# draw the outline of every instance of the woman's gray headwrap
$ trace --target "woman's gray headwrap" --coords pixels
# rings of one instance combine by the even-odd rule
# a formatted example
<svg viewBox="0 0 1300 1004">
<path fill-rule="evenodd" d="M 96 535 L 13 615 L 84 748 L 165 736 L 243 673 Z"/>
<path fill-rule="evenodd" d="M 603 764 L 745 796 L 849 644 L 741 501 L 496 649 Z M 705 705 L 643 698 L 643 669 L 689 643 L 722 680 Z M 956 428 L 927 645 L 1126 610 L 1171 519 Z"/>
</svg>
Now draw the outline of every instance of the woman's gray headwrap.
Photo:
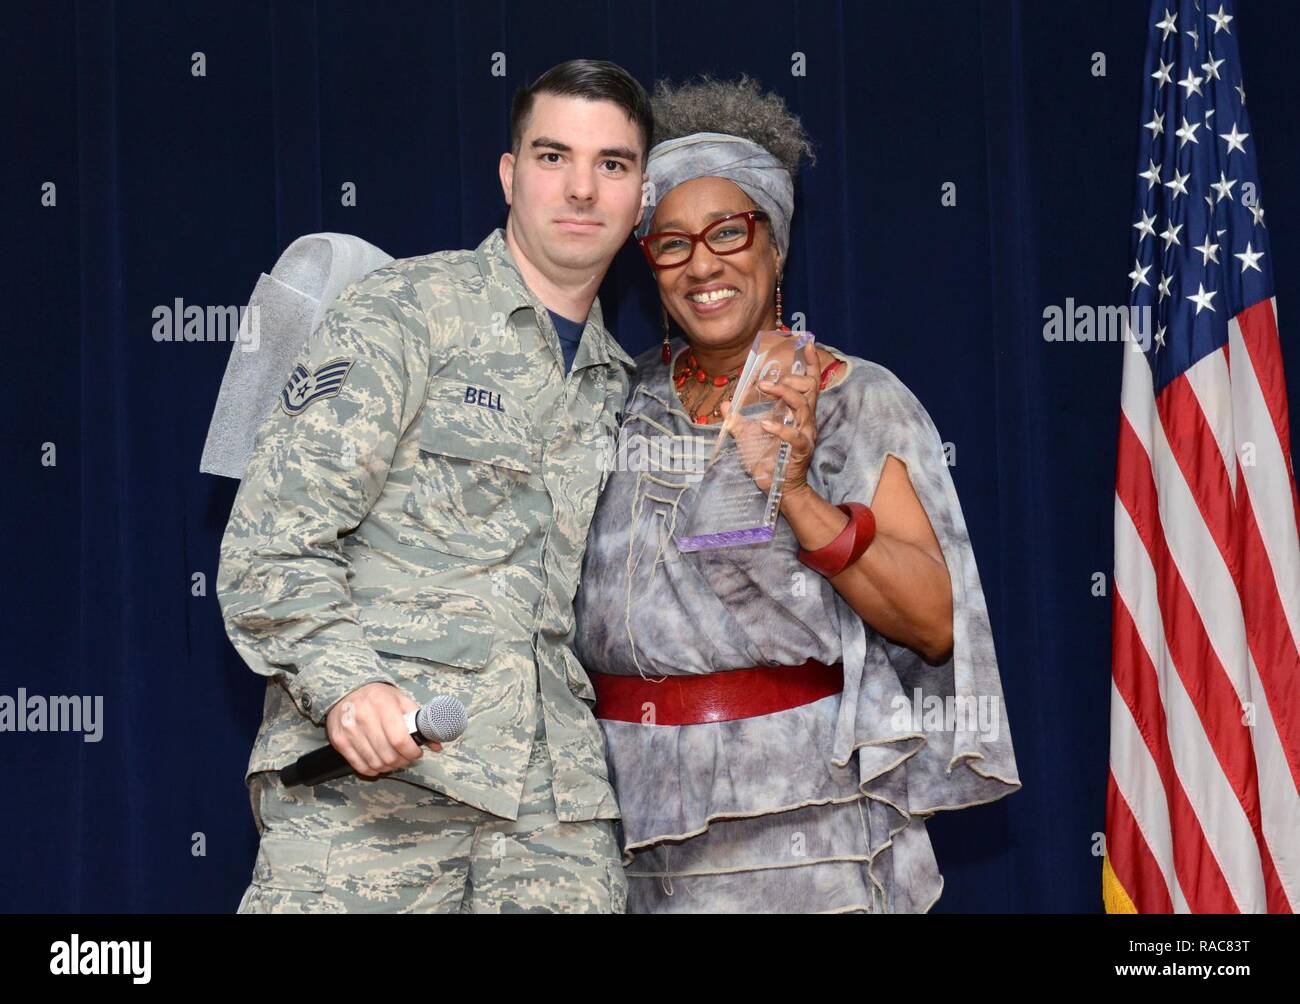
<svg viewBox="0 0 1300 1004">
<path fill-rule="evenodd" d="M 676 186 L 699 177 L 722 177 L 735 183 L 752 199 L 756 206 L 769 214 L 777 246 L 782 258 L 786 256 L 793 206 L 793 179 L 784 165 L 763 147 L 749 140 L 725 133 L 701 132 L 659 143 L 650 152 L 646 166 L 650 184 L 645 211 L 636 231 L 638 238 L 650 232 L 650 222 L 657 204 Z"/>
</svg>

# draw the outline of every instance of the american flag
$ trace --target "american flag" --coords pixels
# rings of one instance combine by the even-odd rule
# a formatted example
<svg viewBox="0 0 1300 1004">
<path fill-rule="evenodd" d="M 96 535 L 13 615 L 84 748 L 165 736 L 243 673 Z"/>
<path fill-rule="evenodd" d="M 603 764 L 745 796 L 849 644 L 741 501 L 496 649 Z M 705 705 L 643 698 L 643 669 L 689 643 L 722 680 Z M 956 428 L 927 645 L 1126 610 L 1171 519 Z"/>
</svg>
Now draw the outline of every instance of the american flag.
<svg viewBox="0 0 1300 1004">
<path fill-rule="evenodd" d="M 1111 722 L 1103 897 L 1107 912 L 1294 912 L 1300 902 L 1300 514 L 1290 454 L 1288 416 L 1269 241 L 1238 49 L 1238 23 L 1232 2 L 1156 0 L 1147 50 L 1129 308 L 1150 310 L 1152 331 L 1133 321 L 1134 342 L 1125 345 L 1115 511 Z"/>
</svg>

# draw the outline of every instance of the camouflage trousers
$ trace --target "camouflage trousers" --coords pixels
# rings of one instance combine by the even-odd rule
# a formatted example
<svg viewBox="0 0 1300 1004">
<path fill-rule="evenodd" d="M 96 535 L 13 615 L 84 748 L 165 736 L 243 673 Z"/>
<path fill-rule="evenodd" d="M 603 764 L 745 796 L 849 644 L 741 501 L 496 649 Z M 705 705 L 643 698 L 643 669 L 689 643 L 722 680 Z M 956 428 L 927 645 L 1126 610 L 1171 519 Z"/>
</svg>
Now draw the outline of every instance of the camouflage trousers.
<svg viewBox="0 0 1300 1004">
<path fill-rule="evenodd" d="M 517 821 L 501 818 L 408 782 L 382 777 L 372 781 L 351 777 L 311 787 L 284 788 L 275 771 L 259 771 L 249 778 L 250 795 L 261 840 L 252 879 L 236 911 L 240 913 L 430 912 L 435 913 L 575 912 L 624 913 L 628 889 L 612 820 L 558 821 L 551 789 L 551 765 L 539 719 Z"/>
</svg>

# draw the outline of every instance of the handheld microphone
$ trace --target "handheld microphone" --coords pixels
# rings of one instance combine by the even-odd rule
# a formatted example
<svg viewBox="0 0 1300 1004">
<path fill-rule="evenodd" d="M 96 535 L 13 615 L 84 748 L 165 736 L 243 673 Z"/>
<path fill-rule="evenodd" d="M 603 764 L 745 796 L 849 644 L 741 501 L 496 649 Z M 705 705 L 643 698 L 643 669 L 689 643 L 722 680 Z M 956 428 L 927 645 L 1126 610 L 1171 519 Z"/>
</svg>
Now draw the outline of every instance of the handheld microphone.
<svg viewBox="0 0 1300 1004">
<path fill-rule="evenodd" d="M 407 713 L 405 717 L 406 726 L 413 740 L 422 745 L 427 742 L 447 743 L 459 737 L 467 726 L 467 713 L 461 701 L 448 695 L 440 695 L 418 709 Z M 280 770 L 278 776 L 285 787 L 300 785 L 314 785 L 354 774 L 354 770 L 343 755 L 330 744 L 302 756 L 294 763 Z"/>
</svg>

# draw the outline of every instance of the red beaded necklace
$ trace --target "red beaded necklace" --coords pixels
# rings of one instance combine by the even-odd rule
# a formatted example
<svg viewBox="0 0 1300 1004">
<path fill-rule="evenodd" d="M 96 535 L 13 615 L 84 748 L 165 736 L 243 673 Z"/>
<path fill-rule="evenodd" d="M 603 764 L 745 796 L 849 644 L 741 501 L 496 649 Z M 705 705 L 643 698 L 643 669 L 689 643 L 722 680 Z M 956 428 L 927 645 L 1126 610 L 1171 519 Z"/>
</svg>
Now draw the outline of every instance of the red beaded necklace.
<svg viewBox="0 0 1300 1004">
<path fill-rule="evenodd" d="M 679 391 L 679 397 L 682 397 L 680 391 L 693 377 L 696 384 L 711 384 L 715 387 L 725 387 L 730 385 L 730 390 L 721 397 L 711 412 L 692 415 L 694 421 L 701 424 L 708 424 L 714 420 L 721 418 L 720 408 L 723 401 L 729 401 L 734 394 L 735 386 L 734 382 L 743 368 L 743 363 L 728 373 L 711 377 L 699 363 L 693 352 L 686 348 L 678 357 L 678 364 L 674 377 L 674 382 Z M 681 356 L 686 356 L 689 360 L 684 362 Z M 687 405 L 684 397 L 683 404 Z"/>
<path fill-rule="evenodd" d="M 688 382 L 698 385 L 709 384 L 715 387 L 730 387 L 710 412 L 690 415 L 696 424 L 710 424 L 721 419 L 721 404 L 732 399 L 735 389 L 735 382 L 743 368 L 743 364 L 726 374 L 710 376 L 699 363 L 693 352 L 687 347 L 679 353 L 673 379 L 683 405 L 690 413 L 690 408 L 681 392 Z M 822 371 L 819 382 L 819 389 L 825 389 L 831 376 L 842 364 L 842 360 L 835 359 Z"/>
<path fill-rule="evenodd" d="M 687 347 L 678 357 L 678 366 L 674 375 L 674 382 L 683 406 L 688 406 L 680 390 L 693 378 L 698 385 L 710 383 L 715 387 L 725 387 L 730 385 L 730 389 L 720 398 L 711 412 L 692 414 L 693 421 L 699 424 L 709 424 L 716 420 L 721 420 L 721 404 L 732 399 L 735 389 L 734 382 L 743 368 L 743 363 L 728 373 L 711 377 L 698 362 L 693 352 Z M 777 314 L 777 329 L 788 332 L 792 330 L 780 320 L 780 295 L 778 289 Z M 664 349 L 664 363 L 669 361 L 669 346 L 665 340 Z M 682 355 L 688 356 L 688 363 L 682 364 Z"/>
<path fill-rule="evenodd" d="M 736 367 L 728 374 L 710 377 L 699 363 L 694 354 L 688 350 L 684 350 L 684 354 L 688 354 L 688 362 L 679 366 L 675 379 L 675 383 L 680 389 L 693 374 L 697 382 L 701 383 L 710 382 L 717 387 L 725 386 L 738 376 L 743 365 Z"/>
</svg>

